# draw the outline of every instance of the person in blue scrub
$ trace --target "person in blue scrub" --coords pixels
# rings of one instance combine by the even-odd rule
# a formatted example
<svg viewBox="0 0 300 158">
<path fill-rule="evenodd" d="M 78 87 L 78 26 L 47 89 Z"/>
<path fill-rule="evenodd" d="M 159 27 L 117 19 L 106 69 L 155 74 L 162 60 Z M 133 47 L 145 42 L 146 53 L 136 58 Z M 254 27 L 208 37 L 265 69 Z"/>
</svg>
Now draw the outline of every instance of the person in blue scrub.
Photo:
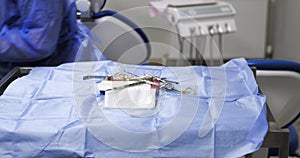
<svg viewBox="0 0 300 158">
<path fill-rule="evenodd" d="M 0 79 L 13 68 L 16 66 L 53 66 L 68 62 L 71 62 L 75 60 L 77 50 L 86 35 L 86 31 L 83 26 L 77 23 L 77 20 L 75 0 L 1 0 L 0 3 Z"/>
</svg>

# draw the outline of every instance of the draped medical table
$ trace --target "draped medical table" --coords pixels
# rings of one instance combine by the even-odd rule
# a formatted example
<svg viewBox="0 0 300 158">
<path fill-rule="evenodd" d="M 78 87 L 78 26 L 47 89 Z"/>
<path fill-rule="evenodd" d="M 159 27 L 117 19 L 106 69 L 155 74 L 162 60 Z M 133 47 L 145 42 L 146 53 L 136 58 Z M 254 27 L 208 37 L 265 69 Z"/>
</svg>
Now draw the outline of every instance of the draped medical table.
<svg viewBox="0 0 300 158">
<path fill-rule="evenodd" d="M 190 66 L 185 67 L 140 66 L 122 64 L 110 61 L 88 62 L 69 63 L 54 67 L 34 67 L 28 75 L 19 78 L 11 83 L 0 97 L 0 157 L 185 157 L 226 158 L 240 157 L 258 150 L 261 146 L 268 129 L 268 123 L 266 117 L 265 97 L 258 92 L 258 88 L 253 73 L 244 59 L 234 59 L 219 67 Z M 181 83 L 175 88 L 182 89 L 189 87 L 197 91 L 197 95 L 183 94 L 173 91 L 159 90 L 157 94 L 156 107 L 152 109 L 142 109 L 136 110 L 103 108 L 103 94 L 98 92 L 97 86 L 103 79 L 99 78 L 83 80 L 84 75 L 110 76 L 125 69 L 139 75 L 148 74 L 166 78 Z"/>
</svg>

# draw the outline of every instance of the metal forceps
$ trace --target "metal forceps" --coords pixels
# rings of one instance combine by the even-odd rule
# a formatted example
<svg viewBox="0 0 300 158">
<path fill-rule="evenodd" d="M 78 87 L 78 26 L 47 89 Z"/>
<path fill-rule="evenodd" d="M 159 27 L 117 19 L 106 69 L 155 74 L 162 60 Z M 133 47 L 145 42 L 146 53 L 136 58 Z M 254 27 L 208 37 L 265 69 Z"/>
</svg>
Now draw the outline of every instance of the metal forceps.
<svg viewBox="0 0 300 158">
<path fill-rule="evenodd" d="M 161 78 L 156 76 L 148 75 L 150 77 L 156 80 L 157 80 L 162 83 L 170 83 L 171 85 L 171 83 L 175 84 L 179 84 L 179 82 L 167 80 L 166 78 Z"/>
<path fill-rule="evenodd" d="M 175 86 L 171 83 L 166 83 L 162 85 L 161 84 L 160 88 L 172 91 L 176 91 L 182 94 L 186 94 L 195 95 L 197 94 L 196 90 L 190 87 L 187 88 L 183 90 L 179 90 L 173 87 Z"/>
<path fill-rule="evenodd" d="M 174 91 L 175 91 L 179 92 L 183 94 L 188 94 L 195 95 L 197 94 L 195 89 L 194 89 L 190 87 L 189 87 L 184 90 L 179 90 L 174 88 L 174 84 L 179 84 L 179 82 L 167 80 L 163 78 L 161 78 L 154 76 L 150 76 L 157 80 L 161 82 L 162 83 L 159 87 L 163 89 Z"/>
<path fill-rule="evenodd" d="M 114 76 L 115 77 L 120 77 L 125 80 L 130 81 L 137 81 L 144 82 L 144 83 L 156 86 L 160 86 L 160 84 L 151 80 L 154 78 L 148 76 L 144 76 L 142 77 L 137 75 L 125 70 L 122 71 L 126 72 L 124 73 L 121 72 L 116 73 Z M 129 79 L 125 73 L 129 73 L 128 74 L 135 76 L 136 77 L 130 78 Z"/>
<path fill-rule="evenodd" d="M 182 94 L 186 94 L 195 95 L 197 94 L 195 89 L 189 87 L 183 90 L 179 90 L 175 88 L 174 89 L 174 84 L 179 84 L 178 82 L 174 81 L 167 80 L 164 78 L 157 77 L 152 75 L 146 75 L 142 77 L 125 70 L 122 70 L 126 73 L 119 72 L 114 75 L 116 77 L 121 77 L 126 80 L 136 81 L 140 81 L 137 83 L 143 83 L 152 85 L 157 86 L 162 89 L 173 91 L 176 91 Z M 131 74 L 129 75 L 136 76 L 133 78 L 128 78 L 126 74 L 124 73 Z M 135 84 L 131 85 L 134 86 Z M 157 81 L 159 82 L 154 82 Z M 128 86 L 130 86 L 129 84 Z"/>
<path fill-rule="evenodd" d="M 104 79 L 108 77 L 109 77 L 111 76 L 107 76 L 93 75 L 85 75 L 87 76 L 83 76 L 83 80 L 94 79 Z"/>
<path fill-rule="evenodd" d="M 155 76 L 150 75 L 146 75 L 142 77 L 137 75 L 125 70 L 123 70 L 124 72 L 134 76 L 137 78 L 132 78 L 139 81 L 143 81 L 148 84 L 156 86 L 160 86 L 161 85 L 157 82 L 155 82 L 155 79 L 160 82 L 162 81 L 162 79 Z"/>
<path fill-rule="evenodd" d="M 110 89 L 104 90 L 106 91 L 117 90 L 121 90 L 126 88 L 135 86 L 143 84 L 144 84 L 146 83 L 142 81 L 138 81 L 140 82 L 132 83 L 126 85 L 115 87 L 114 87 Z"/>
</svg>

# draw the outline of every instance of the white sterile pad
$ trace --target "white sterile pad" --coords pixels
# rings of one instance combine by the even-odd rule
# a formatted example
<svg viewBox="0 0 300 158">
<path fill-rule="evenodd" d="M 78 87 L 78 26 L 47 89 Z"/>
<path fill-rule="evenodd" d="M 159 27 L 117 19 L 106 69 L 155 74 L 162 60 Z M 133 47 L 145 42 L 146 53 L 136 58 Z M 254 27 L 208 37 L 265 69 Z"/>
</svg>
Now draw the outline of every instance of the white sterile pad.
<svg viewBox="0 0 300 158">
<path fill-rule="evenodd" d="M 150 87 L 152 86 L 148 84 L 141 84 L 128 87 L 120 89 L 113 89 L 114 88 L 124 86 L 130 84 L 136 83 L 139 81 L 107 81 L 105 80 L 98 84 L 98 90 L 100 91 L 105 91 L 104 100 L 104 104 L 103 107 L 106 108 L 115 108 L 136 109 L 151 109 L 155 107 L 156 91 L 156 89 Z M 106 91 L 108 89 L 112 89 L 112 90 Z"/>
</svg>

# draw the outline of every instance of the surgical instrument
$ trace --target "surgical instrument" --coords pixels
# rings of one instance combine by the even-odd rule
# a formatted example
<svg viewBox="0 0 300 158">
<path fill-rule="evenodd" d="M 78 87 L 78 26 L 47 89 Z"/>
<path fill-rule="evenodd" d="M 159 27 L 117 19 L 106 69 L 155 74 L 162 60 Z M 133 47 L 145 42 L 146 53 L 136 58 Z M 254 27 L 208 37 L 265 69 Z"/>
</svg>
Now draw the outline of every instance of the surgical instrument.
<svg viewBox="0 0 300 158">
<path fill-rule="evenodd" d="M 83 76 L 83 80 L 92 79 L 104 79 L 108 77 L 112 77 L 110 76 L 105 76 L 91 75 L 85 75 L 87 76 Z"/>
<path fill-rule="evenodd" d="M 138 82 L 132 83 L 125 85 L 114 87 L 110 89 L 106 89 L 105 91 L 117 90 L 121 90 L 126 88 L 135 86 L 147 83 L 144 81 L 140 81 Z"/>
</svg>

